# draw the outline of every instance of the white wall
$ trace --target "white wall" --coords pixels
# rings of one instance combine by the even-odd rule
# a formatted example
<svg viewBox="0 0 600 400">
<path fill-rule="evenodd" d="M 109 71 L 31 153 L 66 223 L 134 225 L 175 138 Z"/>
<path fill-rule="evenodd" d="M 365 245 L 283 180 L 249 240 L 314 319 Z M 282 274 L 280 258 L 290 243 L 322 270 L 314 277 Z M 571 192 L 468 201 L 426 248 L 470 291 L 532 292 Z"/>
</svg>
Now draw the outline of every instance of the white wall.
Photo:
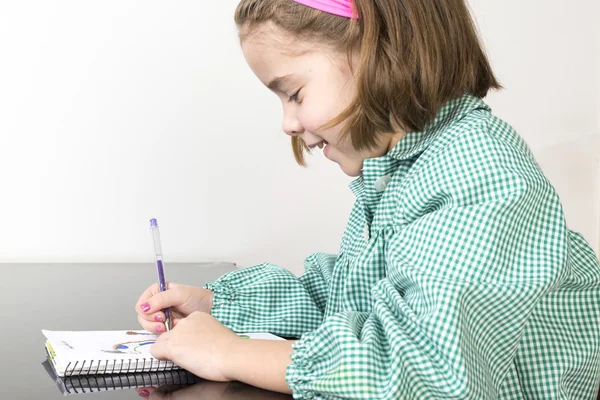
<svg viewBox="0 0 600 400">
<path fill-rule="evenodd" d="M 158 217 L 167 261 L 229 260 L 245 265 L 269 260 L 301 273 L 303 257 L 314 251 L 336 251 L 354 197 L 346 187 L 349 179 L 319 155 L 312 158 L 309 170 L 295 166 L 287 138 L 281 133 L 279 100 L 262 87 L 244 63 L 231 19 L 237 0 L 206 1 L 36 1 L 0 1 L 0 261 L 152 261 L 148 219 Z M 561 2 L 510 0 L 501 2 L 477 0 L 473 7 L 498 75 L 507 89 L 487 99 L 497 114 L 511 122 L 528 141 L 562 197 L 569 222 L 598 248 L 600 222 L 599 65 L 593 51 L 598 52 L 593 1 Z"/>
<path fill-rule="evenodd" d="M 488 101 L 495 113 L 514 125 L 531 147 L 542 168 L 560 195 L 570 227 L 581 232 L 597 251 L 600 244 L 600 31 L 597 24 L 600 17 L 599 1 L 577 0 L 572 2 L 531 0 L 489 1 L 476 0 L 470 2 L 491 57 L 492 64 L 506 89 L 489 97 Z"/>
</svg>

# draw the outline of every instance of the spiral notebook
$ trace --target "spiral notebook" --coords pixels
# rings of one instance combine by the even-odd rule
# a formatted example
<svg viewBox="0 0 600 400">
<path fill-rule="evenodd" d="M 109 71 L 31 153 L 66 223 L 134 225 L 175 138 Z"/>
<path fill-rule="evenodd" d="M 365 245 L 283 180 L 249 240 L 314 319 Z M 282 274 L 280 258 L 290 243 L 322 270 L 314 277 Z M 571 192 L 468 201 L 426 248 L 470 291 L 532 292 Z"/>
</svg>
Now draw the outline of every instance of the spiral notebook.
<svg viewBox="0 0 600 400">
<path fill-rule="evenodd" d="M 72 395 L 108 391 L 148 387 L 152 386 L 156 387 L 167 386 L 187 386 L 202 382 L 202 379 L 182 369 L 167 371 L 149 372 L 139 373 L 103 375 L 80 375 L 68 377 L 58 377 L 55 370 L 48 359 L 42 363 L 42 364 L 49 376 L 55 383 L 63 395 Z"/>
<path fill-rule="evenodd" d="M 126 374 L 140 372 L 147 372 L 170 371 L 180 368 L 170 361 L 158 360 L 151 355 L 149 350 L 152 344 L 157 340 L 158 336 L 146 331 L 57 331 L 41 330 L 47 339 L 46 344 L 48 359 L 59 377 L 66 377 L 80 375 Z M 282 340 L 284 339 L 269 333 L 246 333 L 237 335 L 251 339 Z"/>
</svg>

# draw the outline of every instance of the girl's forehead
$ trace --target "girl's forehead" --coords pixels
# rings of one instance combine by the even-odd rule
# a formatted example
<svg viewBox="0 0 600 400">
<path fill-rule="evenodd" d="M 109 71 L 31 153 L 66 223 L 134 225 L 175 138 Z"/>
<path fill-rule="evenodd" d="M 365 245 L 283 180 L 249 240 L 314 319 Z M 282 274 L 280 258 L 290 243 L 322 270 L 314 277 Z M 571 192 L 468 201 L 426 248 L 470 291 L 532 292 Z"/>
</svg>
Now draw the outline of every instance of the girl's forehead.
<svg viewBox="0 0 600 400">
<path fill-rule="evenodd" d="M 275 78 L 288 75 L 301 75 L 308 69 L 315 71 L 322 70 L 327 71 L 331 69 L 331 65 L 335 64 L 342 69 L 348 64 L 346 53 L 342 53 L 325 44 L 306 41 L 291 34 L 276 26 L 263 24 L 262 28 L 258 27 L 253 31 L 242 37 L 241 45 L 246 61 L 257 77 L 266 85 Z"/>
<path fill-rule="evenodd" d="M 309 58 L 312 52 L 306 51 L 304 46 L 296 40 L 283 39 L 268 35 L 257 35 L 253 37 L 248 37 L 242 41 L 242 50 L 247 62 L 253 71 L 258 75 L 261 80 L 267 79 L 267 75 L 280 75 L 285 71 L 287 75 L 294 70 L 300 68 Z"/>
<path fill-rule="evenodd" d="M 294 35 L 287 31 L 270 22 L 265 22 L 241 32 L 241 43 L 243 48 L 247 47 L 254 51 L 265 53 L 273 53 L 277 55 L 289 57 L 298 57 L 311 52 L 317 49 L 323 49 L 325 46 L 317 41 Z"/>
<path fill-rule="evenodd" d="M 242 45 L 244 56 L 249 65 L 255 72 L 260 71 L 269 72 L 267 71 L 277 67 L 281 67 L 289 62 L 290 57 L 271 42 L 270 44 L 268 38 L 262 39 L 252 39 L 248 38 Z"/>
</svg>

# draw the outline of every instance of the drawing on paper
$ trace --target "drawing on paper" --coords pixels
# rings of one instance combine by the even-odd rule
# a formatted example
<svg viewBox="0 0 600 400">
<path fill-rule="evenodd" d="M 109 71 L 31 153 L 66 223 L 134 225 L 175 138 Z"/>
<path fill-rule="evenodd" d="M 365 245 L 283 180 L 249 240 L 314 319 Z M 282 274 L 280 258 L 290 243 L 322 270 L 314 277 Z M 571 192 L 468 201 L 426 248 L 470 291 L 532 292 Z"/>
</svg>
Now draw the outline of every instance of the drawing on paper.
<svg viewBox="0 0 600 400">
<path fill-rule="evenodd" d="M 114 344 L 110 350 L 103 350 L 101 351 L 107 353 L 128 354 L 149 354 L 149 345 L 155 344 L 155 339 L 147 339 L 145 340 L 137 340 L 118 343 Z M 141 335 L 139 336 L 149 335 L 153 336 L 153 333 L 143 333 L 131 331 L 127 331 L 126 334 L 129 335 Z"/>
</svg>

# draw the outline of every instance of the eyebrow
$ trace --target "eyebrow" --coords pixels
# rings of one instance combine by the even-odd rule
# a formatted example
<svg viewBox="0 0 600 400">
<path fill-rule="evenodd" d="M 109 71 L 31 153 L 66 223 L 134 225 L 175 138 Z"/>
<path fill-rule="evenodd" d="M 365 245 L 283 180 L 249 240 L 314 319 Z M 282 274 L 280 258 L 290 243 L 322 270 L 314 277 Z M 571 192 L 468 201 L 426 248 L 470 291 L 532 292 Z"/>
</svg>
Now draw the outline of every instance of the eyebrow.
<svg viewBox="0 0 600 400">
<path fill-rule="evenodd" d="M 287 85 L 292 75 L 292 74 L 284 76 L 273 79 L 271 82 L 268 83 L 267 87 L 272 90 L 275 91 L 284 92 L 283 88 Z"/>
</svg>

